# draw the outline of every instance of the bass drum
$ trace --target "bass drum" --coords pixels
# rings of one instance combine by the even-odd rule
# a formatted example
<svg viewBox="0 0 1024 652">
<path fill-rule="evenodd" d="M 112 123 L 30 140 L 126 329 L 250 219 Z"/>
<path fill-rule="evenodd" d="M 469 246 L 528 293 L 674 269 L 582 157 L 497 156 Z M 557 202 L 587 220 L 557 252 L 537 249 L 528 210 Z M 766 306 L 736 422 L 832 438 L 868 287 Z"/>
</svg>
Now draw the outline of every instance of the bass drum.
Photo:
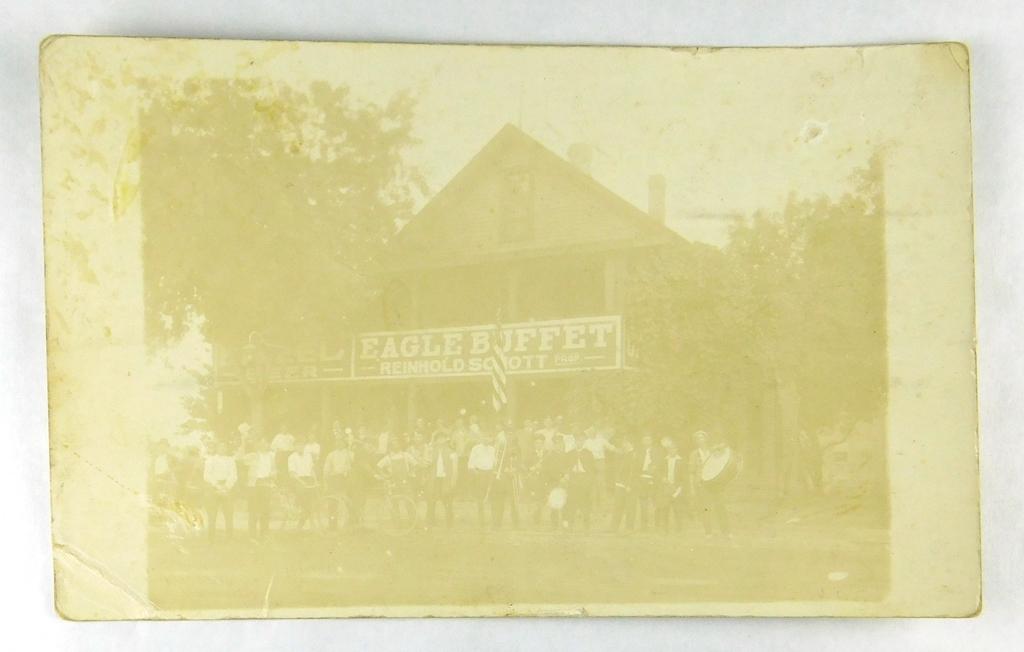
<svg viewBox="0 0 1024 652">
<path fill-rule="evenodd" d="M 704 486 L 710 489 L 717 490 L 725 487 L 738 475 L 739 465 L 736 456 L 730 448 L 724 447 L 711 451 L 704 463 L 701 470 L 701 479 Z"/>
<path fill-rule="evenodd" d="M 562 487 L 554 487 L 549 494 L 547 502 L 549 508 L 556 511 L 564 508 L 567 501 L 567 490 Z"/>
</svg>

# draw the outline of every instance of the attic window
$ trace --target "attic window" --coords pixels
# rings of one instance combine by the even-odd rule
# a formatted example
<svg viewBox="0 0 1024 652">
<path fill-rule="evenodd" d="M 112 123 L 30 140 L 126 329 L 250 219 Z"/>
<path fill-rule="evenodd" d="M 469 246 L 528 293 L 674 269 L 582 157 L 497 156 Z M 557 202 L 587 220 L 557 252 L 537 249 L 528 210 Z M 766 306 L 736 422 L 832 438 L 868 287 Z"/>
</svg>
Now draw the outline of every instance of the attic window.
<svg viewBox="0 0 1024 652">
<path fill-rule="evenodd" d="M 534 184 L 533 175 L 525 168 L 517 167 L 508 169 L 505 174 L 502 190 L 500 194 L 499 213 L 499 241 L 504 242 L 519 242 L 529 240 L 534 237 Z"/>
</svg>

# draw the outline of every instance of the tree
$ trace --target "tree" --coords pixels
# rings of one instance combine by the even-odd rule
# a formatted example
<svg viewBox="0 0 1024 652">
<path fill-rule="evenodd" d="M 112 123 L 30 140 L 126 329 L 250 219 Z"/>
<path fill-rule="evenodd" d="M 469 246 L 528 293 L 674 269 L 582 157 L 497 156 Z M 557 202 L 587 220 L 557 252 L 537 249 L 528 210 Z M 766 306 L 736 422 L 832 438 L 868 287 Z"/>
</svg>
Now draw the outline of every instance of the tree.
<svg viewBox="0 0 1024 652">
<path fill-rule="evenodd" d="M 734 274 L 722 252 L 708 246 L 694 244 L 681 240 L 639 254 L 630 264 L 624 288 L 624 311 L 629 350 L 629 369 L 617 375 L 596 375 L 579 390 L 574 402 L 585 403 L 581 413 L 605 413 L 630 432 L 646 431 L 659 435 L 678 435 L 701 427 L 708 428 L 722 425 L 723 412 L 729 413 L 737 384 L 750 367 L 737 330 L 736 305 L 728 300 Z"/>
<path fill-rule="evenodd" d="M 292 344 L 335 338 L 355 327 L 376 287 L 373 263 L 400 220 L 407 218 L 417 194 L 424 190 L 421 176 L 404 162 L 403 151 L 414 142 L 411 125 L 414 105 L 410 96 L 398 95 L 384 106 L 358 102 L 346 88 L 316 83 L 305 89 L 250 80 L 189 81 L 172 90 L 153 90 L 142 114 L 142 201 L 145 239 L 143 252 L 148 333 L 152 345 L 177 336 L 192 322 L 198 322 L 209 342 L 236 347 L 255 329 L 271 340 Z"/>
<path fill-rule="evenodd" d="M 734 232 L 727 252 L 748 296 L 745 300 L 753 309 L 748 327 L 749 335 L 769 357 L 778 381 L 794 383 L 799 397 L 800 426 L 810 429 L 836 423 L 844 412 L 867 420 L 884 406 L 887 378 L 884 189 L 880 156 L 874 156 L 867 166 L 851 175 L 851 190 L 835 201 L 822 197 L 809 200 L 791 199 L 779 215 L 762 214 Z"/>
<path fill-rule="evenodd" d="M 724 252 L 680 241 L 643 256 L 632 265 L 627 290 L 626 322 L 631 348 L 635 349 L 632 371 L 591 381 L 575 400 L 614 416 L 628 427 L 677 436 L 701 428 L 718 430 L 740 447 L 750 447 L 754 464 L 788 455 L 786 438 L 798 436 L 796 430 L 837 424 L 846 415 L 870 421 L 884 408 L 887 384 L 885 313 L 884 193 L 879 157 L 851 176 L 850 191 L 839 198 L 791 199 L 780 213 L 759 213 L 735 229 Z"/>
</svg>

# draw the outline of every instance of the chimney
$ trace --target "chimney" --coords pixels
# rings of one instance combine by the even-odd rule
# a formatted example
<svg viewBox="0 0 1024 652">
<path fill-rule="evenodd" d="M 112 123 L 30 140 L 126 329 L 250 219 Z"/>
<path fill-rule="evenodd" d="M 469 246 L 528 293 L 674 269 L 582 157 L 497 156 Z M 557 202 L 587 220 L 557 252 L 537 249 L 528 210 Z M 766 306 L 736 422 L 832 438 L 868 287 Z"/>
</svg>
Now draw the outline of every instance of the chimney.
<svg viewBox="0 0 1024 652">
<path fill-rule="evenodd" d="M 577 142 L 570 145 L 567 152 L 567 157 L 570 162 L 588 176 L 591 176 L 592 147 L 589 144 Z"/>
<path fill-rule="evenodd" d="M 666 180 L 664 176 L 659 174 L 649 176 L 648 193 L 648 211 L 649 215 L 660 223 L 664 223 L 666 219 Z"/>
</svg>

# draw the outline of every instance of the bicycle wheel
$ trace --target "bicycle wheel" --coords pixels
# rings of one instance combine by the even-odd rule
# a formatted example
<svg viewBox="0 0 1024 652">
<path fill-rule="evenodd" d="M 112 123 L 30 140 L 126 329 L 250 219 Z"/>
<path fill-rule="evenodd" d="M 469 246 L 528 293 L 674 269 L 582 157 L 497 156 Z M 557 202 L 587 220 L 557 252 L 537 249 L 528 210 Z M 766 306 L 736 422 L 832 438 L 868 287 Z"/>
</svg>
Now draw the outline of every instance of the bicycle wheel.
<svg viewBox="0 0 1024 652">
<path fill-rule="evenodd" d="M 342 494 L 329 494 L 323 496 L 320 505 L 319 514 L 318 518 L 322 528 L 330 531 L 346 529 L 349 525 L 350 511 L 347 499 Z"/>
<path fill-rule="evenodd" d="M 297 526 L 300 512 L 293 493 L 286 490 L 278 490 L 274 498 L 272 512 L 277 519 L 277 531 L 283 531 L 295 528 Z"/>
</svg>

